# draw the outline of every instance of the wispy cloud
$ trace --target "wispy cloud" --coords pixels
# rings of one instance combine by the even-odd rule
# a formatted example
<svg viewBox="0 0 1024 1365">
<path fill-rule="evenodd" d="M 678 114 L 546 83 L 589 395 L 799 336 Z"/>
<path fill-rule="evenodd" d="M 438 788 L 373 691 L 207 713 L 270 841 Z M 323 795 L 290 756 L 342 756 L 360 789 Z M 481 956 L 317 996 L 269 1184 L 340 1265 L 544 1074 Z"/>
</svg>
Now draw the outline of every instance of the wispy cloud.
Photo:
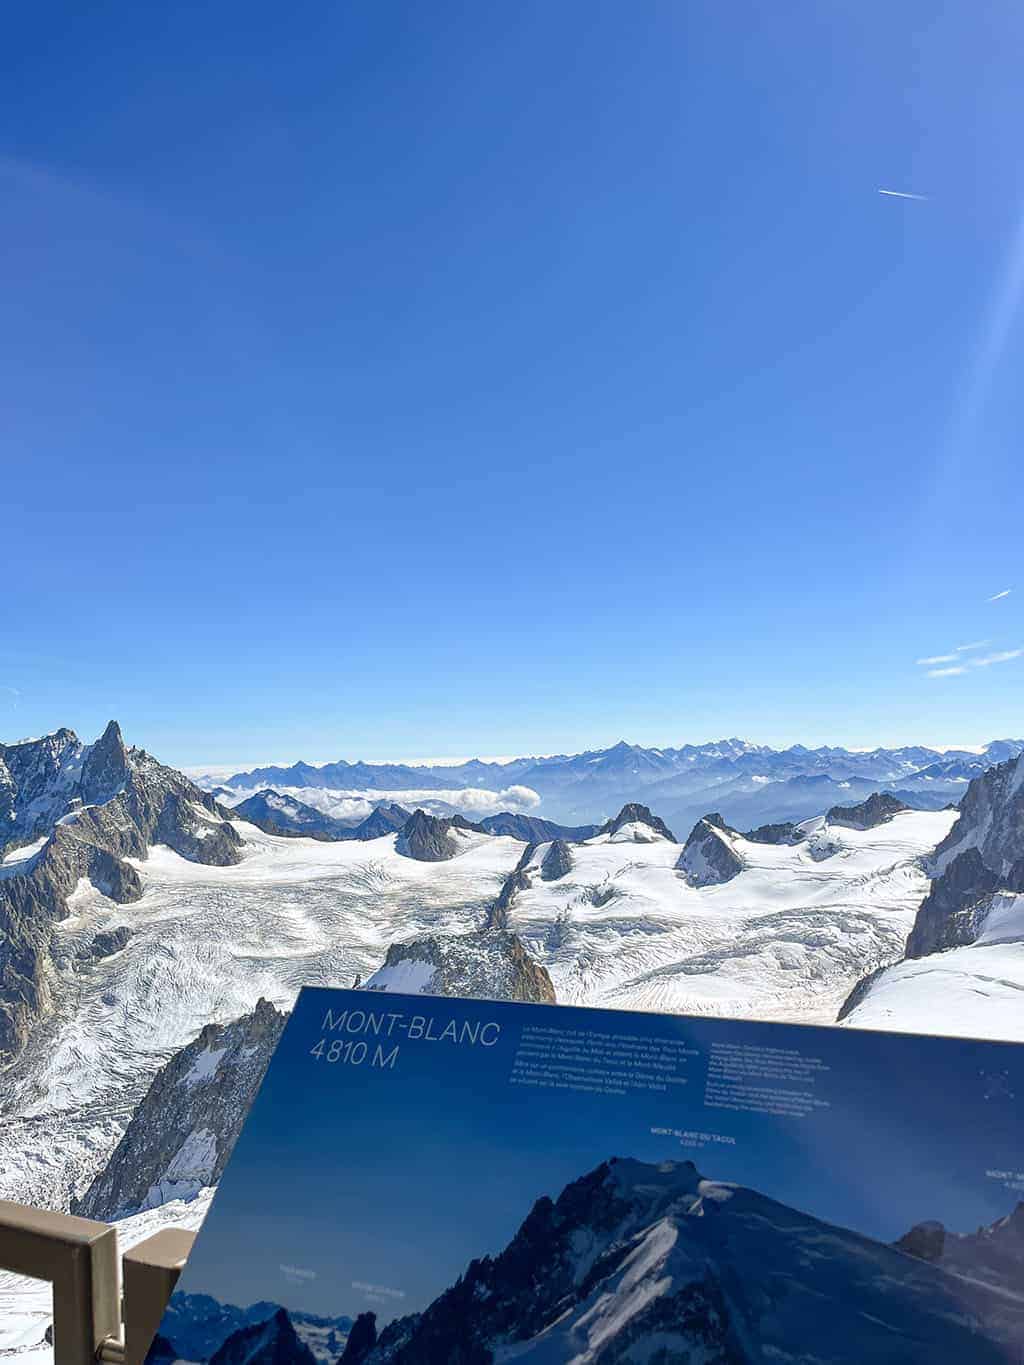
<svg viewBox="0 0 1024 1365">
<path fill-rule="evenodd" d="M 881 195 L 911 200 L 923 201 L 927 201 L 929 196 L 921 194 L 909 192 L 904 192 L 883 188 L 879 188 L 877 192 Z"/>
<path fill-rule="evenodd" d="M 11 705 L 15 710 L 18 706 L 21 698 L 21 693 L 19 689 L 13 686 L 0 684 L 0 693 L 6 694 L 11 700 Z"/>
<path fill-rule="evenodd" d="M 972 660 L 971 667 L 987 667 L 991 665 L 1007 662 L 1018 658 L 1024 655 L 1024 648 L 998 652 L 988 656 Z"/>
<path fill-rule="evenodd" d="M 918 665 L 923 666 L 935 665 L 958 662 L 960 658 L 965 653 L 987 647 L 992 642 L 988 640 L 981 640 L 956 646 L 954 650 L 949 653 L 925 657 L 917 660 Z"/>
<path fill-rule="evenodd" d="M 995 594 L 986 600 L 991 603 L 1001 600 L 1009 596 L 1013 590 L 1011 589 L 1006 589 Z"/>
<path fill-rule="evenodd" d="M 974 669 L 985 668 L 1017 659 L 1024 656 L 1024 648 L 999 651 L 989 654 L 968 657 L 965 652 L 983 647 L 990 642 L 986 641 L 960 647 L 950 654 L 932 656 L 918 660 L 918 664 L 927 667 L 927 676 L 931 678 L 943 678 L 963 675 Z"/>
</svg>

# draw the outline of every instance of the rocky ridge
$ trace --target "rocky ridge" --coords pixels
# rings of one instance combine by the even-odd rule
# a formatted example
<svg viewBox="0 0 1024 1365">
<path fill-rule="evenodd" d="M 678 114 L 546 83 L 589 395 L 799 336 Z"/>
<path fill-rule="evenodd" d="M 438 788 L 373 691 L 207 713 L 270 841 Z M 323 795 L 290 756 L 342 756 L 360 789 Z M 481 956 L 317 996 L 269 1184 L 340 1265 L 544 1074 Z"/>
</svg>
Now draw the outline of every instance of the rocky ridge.
<svg viewBox="0 0 1024 1365">
<path fill-rule="evenodd" d="M 565 1187 L 557 1199 L 540 1198 L 503 1252 L 471 1261 L 459 1279 L 421 1312 L 391 1321 L 380 1330 L 369 1312 L 356 1319 L 342 1365 L 485 1365 L 499 1359 L 538 1365 L 586 1361 L 606 1365 L 637 1361 L 741 1365 L 758 1358 L 828 1360 L 834 1365 L 861 1365 L 868 1359 L 891 1359 L 894 1338 L 912 1348 L 898 1358 L 940 1365 L 997 1365 L 1019 1332 L 1024 1311 L 990 1286 L 944 1272 L 896 1249 L 778 1203 L 754 1190 L 705 1180 L 691 1162 L 648 1163 L 613 1158 Z"/>
<path fill-rule="evenodd" d="M 177 1053 L 156 1075 L 114 1152 L 71 1212 L 87 1217 L 110 1221 L 176 1199 L 187 1199 L 218 1182 L 288 1017 L 261 999 L 252 1013 L 225 1025 L 207 1025 L 194 1041 Z"/>
<path fill-rule="evenodd" d="M 407 943 L 392 944 L 381 967 L 364 984 L 363 989 L 418 994 L 459 996 L 464 998 L 508 1000 L 547 1004 L 556 1004 L 554 989 L 546 969 L 531 957 L 517 935 L 502 927 L 487 927 L 466 934 L 422 937 Z"/>
<path fill-rule="evenodd" d="M 960 805 L 960 815 L 947 837 L 938 845 L 929 866 L 935 877 L 928 895 L 922 904 L 907 942 L 906 957 L 914 958 L 975 942 L 994 894 L 999 891 L 1024 892 L 1024 755 L 989 769 L 971 781 Z"/>
<path fill-rule="evenodd" d="M 152 843 L 165 843 L 184 858 L 204 864 L 227 865 L 238 861 L 241 839 L 214 798 L 140 749 L 126 749 L 118 725 L 112 720 L 96 744 L 85 746 L 68 730 L 45 739 L 0 747 L 0 843 L 8 850 L 42 838 L 41 846 L 19 860 L 9 853 L 0 870 L 0 1064 L 20 1049 L 35 1019 L 50 1008 L 50 943 L 53 926 L 68 914 L 68 898 L 84 877 L 105 896 L 124 904 L 142 895 L 141 877 L 127 859 L 144 859 Z"/>
<path fill-rule="evenodd" d="M 732 842 L 739 835 L 727 826 L 721 814 L 716 812 L 704 816 L 691 831 L 676 866 L 690 885 L 698 888 L 722 884 L 737 876 L 744 870 L 745 864 Z"/>
<path fill-rule="evenodd" d="M 859 830 L 869 830 L 889 821 L 901 812 L 911 809 L 908 805 L 890 793 L 875 792 L 859 804 L 851 806 L 834 806 L 827 811 L 826 822 L 832 825 Z"/>
</svg>

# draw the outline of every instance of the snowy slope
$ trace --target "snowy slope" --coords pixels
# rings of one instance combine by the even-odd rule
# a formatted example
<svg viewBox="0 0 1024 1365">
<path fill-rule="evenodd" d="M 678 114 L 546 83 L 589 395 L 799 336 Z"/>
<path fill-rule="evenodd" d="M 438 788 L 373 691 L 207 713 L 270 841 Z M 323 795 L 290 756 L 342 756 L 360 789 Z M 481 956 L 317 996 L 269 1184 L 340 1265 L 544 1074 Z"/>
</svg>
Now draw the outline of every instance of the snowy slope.
<svg viewBox="0 0 1024 1365">
<path fill-rule="evenodd" d="M 544 881 L 540 870 L 549 845 L 538 846 L 525 873 L 530 885 L 513 896 L 508 923 L 551 976 L 559 1002 L 831 1023 L 852 986 L 867 972 L 897 959 L 929 882 L 917 861 L 944 837 L 956 816 L 953 812 L 905 812 L 878 829 L 861 831 L 808 822 L 809 839 L 797 845 L 770 845 L 732 838 L 745 870 L 725 884 L 696 888 L 676 868 L 682 847 L 665 839 L 623 843 L 603 834 L 572 848 L 573 867 L 562 879 Z"/>
<path fill-rule="evenodd" d="M 56 928 L 55 1013 L 39 1025 L 0 1089 L 0 1197 L 66 1209 L 111 1152 L 156 1070 L 211 1022 L 228 1022 L 252 1010 L 260 996 L 287 1008 L 302 983 L 348 986 L 377 967 L 392 940 L 433 932 L 464 932 L 477 927 L 523 847 L 512 839 L 460 833 L 458 855 L 440 869 L 397 854 L 394 835 L 362 843 L 330 843 L 266 835 L 253 826 L 235 822 L 246 841 L 241 863 L 229 868 L 190 863 L 163 846 L 155 846 L 147 860 L 135 862 L 144 882 L 144 897 L 128 907 L 113 904 L 84 881 L 71 899 L 72 915 Z M 105 959 L 79 960 L 77 954 L 100 930 L 127 923 L 134 931 L 126 947 Z"/>
<path fill-rule="evenodd" d="M 352 1365 L 436 1365 L 453 1360 L 494 1361 L 496 1365 L 652 1365 L 656 1362 L 726 1365 L 757 1361 L 812 1365 L 967 1365 L 1003 1365 L 1017 1356 L 1024 1331 L 1024 1300 L 1018 1275 L 1008 1287 L 961 1277 L 849 1229 L 832 1225 L 750 1188 L 706 1180 L 690 1162 L 653 1164 L 614 1158 L 565 1188 L 557 1201 L 539 1200 L 504 1252 L 472 1261 L 461 1278 L 421 1314 L 393 1322 L 352 1361 Z"/>
<path fill-rule="evenodd" d="M 994 896 L 977 940 L 969 945 L 904 961 L 892 966 L 870 982 L 860 1002 L 846 1016 L 842 1023 L 857 1027 L 968 1036 L 1024 1041 L 1024 896 L 1005 893 Z"/>
</svg>

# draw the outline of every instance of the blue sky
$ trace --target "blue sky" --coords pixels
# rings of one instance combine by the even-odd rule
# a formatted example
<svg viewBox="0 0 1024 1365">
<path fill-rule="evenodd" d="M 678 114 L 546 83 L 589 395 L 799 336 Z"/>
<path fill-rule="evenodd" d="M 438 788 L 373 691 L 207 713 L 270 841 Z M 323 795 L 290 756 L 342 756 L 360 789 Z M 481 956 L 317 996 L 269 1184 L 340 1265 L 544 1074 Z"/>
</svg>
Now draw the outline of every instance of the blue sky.
<svg viewBox="0 0 1024 1365">
<path fill-rule="evenodd" d="M 762 742 L 975 742 L 1020 732 L 1024 583 L 1020 570 L 1024 175 L 1019 164 L 1021 8 L 1005 0 L 984 7 L 799 0 L 781 7 L 680 3 L 269 5 L 38 5 L 12 11 L 0 60 L 0 329 L 6 624 L 0 640 L 0 734 L 9 739 L 70 724 L 89 738 L 114 714 L 130 738 L 176 764 L 554 751 L 614 742 L 677 743 L 737 733 Z M 984 640 L 968 664 L 917 664 Z"/>
<path fill-rule="evenodd" d="M 692 1160 L 707 1178 L 744 1184 L 820 1218 L 890 1242 L 924 1219 L 938 1219 L 956 1231 L 972 1231 L 1009 1213 L 1016 1197 L 985 1170 L 1016 1167 L 1019 1138 L 1013 1097 L 984 1100 L 987 1077 L 1004 1074 L 1009 1089 L 1019 1091 L 1019 1069 L 1007 1044 L 732 1021 L 701 1020 L 564 1008 L 553 1017 L 546 1008 L 306 989 L 302 994 L 221 1184 L 179 1288 L 243 1306 L 262 1300 L 333 1316 L 373 1309 L 381 1321 L 422 1308 L 459 1276 L 473 1257 L 501 1252 L 541 1194 L 556 1198 L 566 1185 L 615 1155 L 651 1162 Z M 554 1026 L 613 1033 L 685 1039 L 697 1054 L 680 1070 L 690 1081 L 665 1095 L 637 1092 L 618 1097 L 508 1085 L 522 1026 Z M 714 1041 L 798 1050 L 828 1067 L 811 1083 L 820 1106 L 810 1117 L 774 1119 L 702 1105 L 708 1050 Z M 495 1046 L 414 1041 L 393 1025 L 391 1035 L 337 1031 L 332 1037 L 400 1047 L 393 1069 L 313 1059 L 327 1010 L 432 1017 L 438 1038 L 450 1021 L 501 1025 Z M 651 1128 L 709 1131 L 736 1140 L 696 1150 Z M 371 1303 L 353 1280 L 403 1292 L 404 1297 Z"/>
</svg>

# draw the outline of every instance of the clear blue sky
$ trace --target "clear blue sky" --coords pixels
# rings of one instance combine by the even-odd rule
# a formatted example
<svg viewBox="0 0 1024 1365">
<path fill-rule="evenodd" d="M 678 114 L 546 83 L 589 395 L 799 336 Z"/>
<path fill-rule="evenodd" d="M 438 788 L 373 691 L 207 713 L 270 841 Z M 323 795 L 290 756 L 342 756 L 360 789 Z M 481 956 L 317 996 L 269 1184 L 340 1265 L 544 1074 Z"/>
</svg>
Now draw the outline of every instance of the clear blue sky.
<svg viewBox="0 0 1024 1365">
<path fill-rule="evenodd" d="M 354 1279 L 405 1291 L 407 1299 L 378 1306 L 382 1319 L 421 1308 L 452 1283 L 476 1255 L 500 1253 L 540 1195 L 557 1196 L 566 1185 L 615 1155 L 647 1161 L 692 1160 L 707 1178 L 745 1184 L 812 1215 L 889 1242 L 923 1219 L 939 1219 L 954 1231 L 972 1231 L 1011 1212 L 1016 1196 L 983 1172 L 1015 1165 L 1020 1131 L 1013 1099 L 984 1100 L 985 1078 L 1005 1071 L 1009 1090 L 1019 1093 L 1020 1064 L 1011 1045 L 966 1040 L 562 1008 L 553 1017 L 547 1007 L 306 989 L 302 994 L 224 1177 L 180 1289 L 244 1306 L 262 1299 L 332 1316 L 374 1307 L 350 1287 Z M 690 1081 L 664 1095 L 636 1092 L 620 1097 L 508 1085 L 522 1026 L 532 1023 L 616 1034 L 626 1017 L 633 1036 L 685 1039 L 698 1053 L 683 1069 Z M 703 1107 L 709 1045 L 717 1041 L 797 1050 L 830 1068 L 813 1083 L 815 1098 L 829 1105 L 800 1120 Z M 499 1041 L 491 1047 L 407 1040 L 399 1026 L 383 1042 L 400 1050 L 392 1070 L 312 1059 L 310 1052 L 324 1035 L 325 1009 L 432 1016 L 437 1036 L 451 1020 L 500 1023 Z M 651 1129 L 668 1126 L 732 1136 L 736 1142 L 697 1150 Z M 290 1289 L 281 1272 L 281 1262 L 318 1275 Z"/>
<path fill-rule="evenodd" d="M 0 357 L 5 629 L 0 636 L 0 732 L 6 739 L 70 724 L 89 738 L 114 714 L 130 739 L 179 764 L 569 750 L 617 740 L 674 743 L 736 733 L 764 742 L 976 742 L 1019 731 L 1024 656 L 937 677 L 917 662 L 984 640 L 975 663 L 1024 647 L 1024 580 L 1020 560 L 1024 246 L 1020 6 L 796 0 L 778 8 L 746 3 L 294 4 L 39 4 L 10 11 L 0 61 Z M 924 200 L 880 196 L 880 187 L 929 196 Z"/>
</svg>

